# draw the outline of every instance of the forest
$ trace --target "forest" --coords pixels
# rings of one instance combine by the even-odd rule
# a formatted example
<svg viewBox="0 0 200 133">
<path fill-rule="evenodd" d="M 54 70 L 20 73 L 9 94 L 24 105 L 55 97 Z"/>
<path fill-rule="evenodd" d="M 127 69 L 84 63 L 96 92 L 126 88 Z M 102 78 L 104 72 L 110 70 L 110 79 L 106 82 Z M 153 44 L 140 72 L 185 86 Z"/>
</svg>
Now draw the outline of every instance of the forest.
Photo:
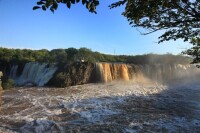
<svg viewBox="0 0 200 133">
<path fill-rule="evenodd" d="M 85 60 L 83 61 L 91 63 L 100 62 L 117 62 L 133 64 L 149 64 L 153 63 L 170 64 L 185 64 L 190 62 L 193 60 L 189 57 L 185 56 L 181 55 L 174 55 L 169 53 L 161 55 L 152 53 L 141 55 L 118 55 L 104 54 L 99 52 L 95 52 L 90 49 L 86 48 L 82 48 L 76 49 L 77 48 L 57 49 L 50 50 L 43 49 L 39 50 L 21 49 L 14 49 L 4 48 L 0 47 L 0 63 L 1 65 L 6 64 L 11 64 L 9 65 L 16 64 L 24 64 L 28 62 L 43 62 L 50 63 L 67 64 L 75 62 L 79 62 L 81 60 Z"/>
</svg>

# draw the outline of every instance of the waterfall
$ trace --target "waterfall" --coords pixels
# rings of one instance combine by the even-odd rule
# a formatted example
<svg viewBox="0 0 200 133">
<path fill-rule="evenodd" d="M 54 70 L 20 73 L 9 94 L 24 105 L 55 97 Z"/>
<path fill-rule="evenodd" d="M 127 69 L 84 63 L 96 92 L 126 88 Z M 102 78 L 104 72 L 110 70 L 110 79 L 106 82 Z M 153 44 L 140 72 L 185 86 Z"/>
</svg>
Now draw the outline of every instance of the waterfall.
<svg viewBox="0 0 200 133">
<path fill-rule="evenodd" d="M 13 79 L 16 79 L 17 77 L 17 73 L 18 65 L 13 65 L 11 69 L 9 77 Z"/>
<path fill-rule="evenodd" d="M 129 78 L 128 69 L 126 64 L 108 63 L 97 63 L 95 64 L 96 68 L 96 74 L 98 81 L 103 82 L 107 82 L 118 79 L 121 80 L 129 80 Z"/>
<path fill-rule="evenodd" d="M 94 74 L 88 75 L 86 75 L 86 77 L 91 80 L 86 82 L 85 76 L 81 73 L 80 72 L 81 76 L 75 72 L 74 76 L 66 76 L 67 80 L 71 81 L 79 81 L 79 83 L 75 83 L 74 85 L 82 83 L 97 82 L 110 82 L 116 80 L 129 81 L 140 82 L 153 81 L 161 83 L 165 83 L 178 82 L 184 78 L 188 80 L 184 81 L 198 80 L 200 76 L 200 69 L 196 68 L 196 66 L 194 65 L 169 64 L 151 64 L 139 65 L 119 63 L 111 63 L 99 62 L 94 64 L 95 68 L 91 68 L 91 66 L 87 66 L 90 68 L 89 71 Z M 52 78 L 53 78 L 55 71 L 56 73 L 57 68 L 55 64 L 51 64 L 34 62 L 29 62 L 31 63 L 26 63 L 23 70 L 21 75 L 17 78 L 17 72 L 18 66 L 16 65 L 12 66 L 10 73 L 10 77 L 15 80 L 16 85 L 20 86 L 33 85 L 39 86 L 43 86 Z M 80 71 L 84 71 L 86 69 L 80 68 L 79 67 Z M 65 75 L 70 75 L 70 70 L 69 72 Z"/>
<path fill-rule="evenodd" d="M 178 80 L 184 78 L 192 78 L 194 79 L 195 77 L 200 75 L 200 69 L 196 68 L 196 66 L 194 65 L 190 65 L 172 64 L 148 64 L 143 66 L 143 72 L 146 77 L 152 80 L 160 82 L 173 81 Z"/>
<path fill-rule="evenodd" d="M 56 72 L 57 68 L 55 65 L 55 64 L 40 63 L 36 62 L 28 62 L 30 63 L 26 63 L 22 73 L 20 77 L 16 80 L 16 85 L 22 86 L 24 85 L 31 84 L 39 86 L 43 86 L 52 78 L 54 73 Z"/>
<path fill-rule="evenodd" d="M 128 80 L 137 81 L 150 80 L 163 83 L 174 81 L 176 81 L 180 79 L 187 78 L 187 80 L 195 80 L 196 76 L 200 77 L 200 69 L 196 68 L 196 66 L 195 65 L 191 65 L 171 64 L 156 64 L 136 65 L 131 64 L 115 63 L 96 63 L 95 66 L 96 76 L 97 82 L 107 82 L 115 80 L 121 80 L 130 81 Z"/>
</svg>

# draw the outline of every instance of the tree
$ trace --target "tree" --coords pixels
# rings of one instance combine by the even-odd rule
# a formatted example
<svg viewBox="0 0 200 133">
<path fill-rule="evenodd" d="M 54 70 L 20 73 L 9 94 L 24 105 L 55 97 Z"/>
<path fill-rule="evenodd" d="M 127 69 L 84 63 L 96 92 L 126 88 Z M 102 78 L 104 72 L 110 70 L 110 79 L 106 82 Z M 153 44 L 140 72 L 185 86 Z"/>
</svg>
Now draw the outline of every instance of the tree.
<svg viewBox="0 0 200 133">
<path fill-rule="evenodd" d="M 189 41 L 193 38 L 200 38 L 200 0 L 120 0 L 108 6 L 112 9 L 124 5 L 126 10 L 121 14 L 126 17 L 129 23 L 133 27 L 141 27 L 147 30 L 147 32 L 141 34 L 146 35 L 158 31 L 162 30 L 166 31 L 159 37 L 159 43 L 165 41 L 181 39 L 185 41 Z M 41 8 L 45 11 L 48 7 L 53 13 L 58 7 L 58 3 L 66 4 L 69 9 L 73 3 L 74 4 L 80 2 L 80 0 L 41 0 L 36 4 L 39 5 L 32 8 L 35 9 Z M 96 8 L 99 4 L 99 0 L 81 0 L 83 5 L 85 5 L 88 10 L 93 13 L 96 13 Z"/>
<path fill-rule="evenodd" d="M 78 59 L 80 60 L 84 60 L 88 62 L 96 62 L 96 60 L 94 56 L 92 55 L 94 55 L 92 51 L 90 49 L 83 47 L 79 49 L 78 55 Z"/>
<path fill-rule="evenodd" d="M 67 54 L 64 49 L 54 49 L 50 51 L 50 56 L 51 62 L 53 62 L 66 63 L 67 61 Z"/>
<path fill-rule="evenodd" d="M 110 5 L 110 8 L 114 8 L 119 6 L 122 5 L 126 5 L 125 10 L 122 14 L 126 17 L 129 22 L 129 24 L 133 26 L 134 27 L 141 27 L 146 29 L 149 31 L 144 35 L 148 34 L 161 30 L 166 30 L 164 34 L 162 34 L 159 38 L 159 43 L 164 41 L 180 39 L 184 39 L 184 41 L 187 41 L 192 38 L 200 36 L 200 1 L 198 0 L 124 0 L 117 2 Z"/>
<path fill-rule="evenodd" d="M 78 50 L 74 48 L 67 48 L 69 49 L 65 49 L 65 51 L 67 54 L 68 55 L 67 58 L 68 61 L 72 61 L 72 62 L 77 60 L 76 57 L 76 56 L 78 52 Z"/>
<path fill-rule="evenodd" d="M 183 51 L 183 54 L 185 54 L 189 55 L 193 57 L 193 63 L 192 61 L 193 65 L 195 63 L 200 63 L 200 38 L 193 38 L 191 41 L 191 42 L 193 45 L 193 47 L 185 51 Z M 200 65 L 197 65 L 197 67 L 200 67 Z"/>
</svg>

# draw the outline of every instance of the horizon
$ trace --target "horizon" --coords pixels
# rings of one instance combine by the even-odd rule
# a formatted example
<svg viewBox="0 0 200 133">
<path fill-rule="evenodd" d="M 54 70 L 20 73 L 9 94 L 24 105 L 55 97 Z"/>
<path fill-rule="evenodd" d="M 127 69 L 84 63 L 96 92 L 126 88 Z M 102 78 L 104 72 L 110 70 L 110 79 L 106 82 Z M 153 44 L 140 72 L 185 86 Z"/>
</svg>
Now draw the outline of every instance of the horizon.
<svg viewBox="0 0 200 133">
<path fill-rule="evenodd" d="M 57 10 L 54 14 L 48 10 L 46 11 L 39 10 L 33 11 L 32 7 L 36 5 L 37 0 L 33 1 L 20 0 L 16 1 L 12 1 L 0 0 L 0 14 L 1 18 L 4 18 L 0 22 L 0 47 L 12 48 L 17 49 L 30 49 L 34 50 L 45 49 L 49 50 L 62 48 L 63 49 L 72 47 L 78 49 L 82 47 L 85 47 L 93 51 L 97 51 L 101 53 L 119 55 L 141 55 L 150 53 L 159 54 L 165 54 L 170 53 L 175 55 L 179 54 L 183 51 L 191 46 L 188 42 L 184 42 L 181 40 L 174 41 L 170 41 L 159 44 L 157 44 L 158 38 L 162 31 L 157 32 L 149 35 L 141 35 L 140 32 L 145 30 L 141 28 L 134 28 L 129 25 L 127 19 L 121 15 L 124 7 L 122 7 L 110 10 L 108 7 L 115 0 L 107 1 L 102 1 L 97 8 L 97 14 L 93 14 L 87 11 L 80 3 L 72 6 L 71 9 L 66 9 L 68 8 L 61 4 Z"/>
</svg>

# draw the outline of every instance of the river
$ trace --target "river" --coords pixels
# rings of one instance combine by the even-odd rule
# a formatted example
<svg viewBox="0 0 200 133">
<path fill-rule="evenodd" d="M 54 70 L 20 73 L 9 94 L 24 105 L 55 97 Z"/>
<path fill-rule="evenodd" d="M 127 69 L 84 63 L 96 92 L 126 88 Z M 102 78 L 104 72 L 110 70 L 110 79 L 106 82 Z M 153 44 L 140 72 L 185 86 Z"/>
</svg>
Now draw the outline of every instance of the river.
<svg viewBox="0 0 200 133">
<path fill-rule="evenodd" d="M 63 133 L 68 132 L 104 132 L 102 133 L 111 132 L 119 133 L 152 132 L 200 132 L 200 83 L 196 82 L 185 83 L 183 82 L 176 83 L 169 85 L 164 85 L 153 82 L 138 83 L 136 82 L 115 82 L 94 84 L 90 84 L 60 88 L 34 87 L 19 87 L 8 91 L 4 91 L 2 96 L 3 102 L 0 114 L 0 132 L 44 133 L 59 132 Z"/>
</svg>

